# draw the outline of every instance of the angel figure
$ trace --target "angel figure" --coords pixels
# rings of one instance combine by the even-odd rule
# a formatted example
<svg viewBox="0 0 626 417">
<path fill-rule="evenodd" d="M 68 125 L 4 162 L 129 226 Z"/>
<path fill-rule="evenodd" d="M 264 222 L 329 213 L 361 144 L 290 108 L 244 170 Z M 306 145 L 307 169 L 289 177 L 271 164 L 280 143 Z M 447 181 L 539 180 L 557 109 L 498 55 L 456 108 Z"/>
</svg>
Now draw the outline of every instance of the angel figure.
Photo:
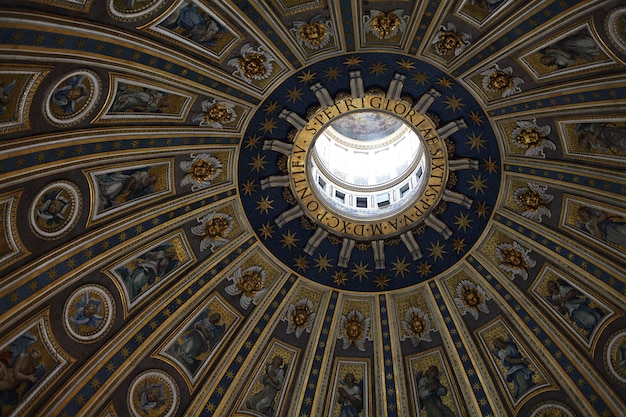
<svg viewBox="0 0 626 417">
<path fill-rule="evenodd" d="M 192 227 L 191 230 L 193 234 L 203 237 L 199 247 L 201 251 L 208 249 L 213 253 L 217 248 L 229 243 L 227 236 L 231 233 L 234 222 L 231 216 L 225 213 L 217 212 L 213 212 L 197 219 L 198 225 Z"/>
<path fill-rule="evenodd" d="M 505 378 L 507 382 L 513 382 L 513 395 L 515 399 L 518 399 L 527 391 L 534 386 L 533 378 L 534 372 L 528 367 L 529 361 L 523 357 L 519 351 L 517 346 L 510 336 L 505 340 L 500 337 L 496 337 L 493 341 L 493 345 L 495 349 L 491 351 L 501 362 L 506 369 Z"/>
<path fill-rule="evenodd" d="M 241 49 L 241 56 L 229 60 L 228 65 L 236 68 L 232 75 L 241 77 L 245 82 L 250 83 L 254 80 L 263 80 L 268 78 L 271 74 L 273 70 L 273 66 L 272 62 L 275 61 L 274 57 L 260 46 L 254 50 L 253 46 L 249 43 L 245 43 Z"/>
<path fill-rule="evenodd" d="M 218 177 L 222 172 L 222 162 L 217 158 L 207 153 L 194 154 L 190 154 L 191 160 L 184 160 L 180 162 L 179 166 L 186 174 L 181 181 L 181 186 L 184 187 L 188 185 L 191 185 L 192 192 L 200 189 L 209 187 L 214 179 Z"/>
<path fill-rule="evenodd" d="M 246 401 L 246 405 L 249 409 L 261 412 L 267 416 L 270 417 L 275 415 L 275 399 L 276 395 L 282 388 L 286 370 L 286 366 L 283 366 L 283 358 L 277 355 L 272 358 L 271 363 L 267 364 L 264 372 L 258 380 L 263 385 L 262 389 L 253 395 Z"/>
<path fill-rule="evenodd" d="M 441 397 L 447 394 L 448 390 L 440 381 L 440 371 L 436 366 L 432 365 L 424 372 L 420 371 L 416 373 L 416 379 L 418 383 L 418 391 L 420 408 L 424 409 L 427 417 L 454 417 L 455 415 L 451 409 L 443 403 Z"/>
<path fill-rule="evenodd" d="M 45 374 L 45 366 L 42 362 L 42 354 L 40 350 L 30 347 L 37 341 L 37 337 L 29 332 L 25 332 L 14 340 L 10 345 L 8 350 L 0 353 L 0 411 L 2 406 L 16 406 L 24 397 Z"/>
<path fill-rule="evenodd" d="M 526 187 L 517 188 L 514 192 L 514 201 L 525 210 L 520 214 L 527 218 L 541 222 L 543 216 L 551 217 L 551 212 L 547 205 L 549 203 L 553 200 L 554 196 L 546 193 L 547 187 L 539 185 L 534 183 L 528 182 Z"/>
<path fill-rule="evenodd" d="M 350 373 L 346 373 L 343 380 L 339 380 L 339 385 L 337 390 L 338 398 L 337 402 L 341 405 L 339 417 L 358 417 L 363 406 L 362 388 L 361 383 L 356 382 L 354 374 Z"/>
<path fill-rule="evenodd" d="M 326 19 L 323 15 L 316 15 L 308 23 L 303 21 L 296 21 L 292 22 L 291 32 L 295 35 L 300 45 L 305 46 L 313 50 L 316 50 L 324 47 L 329 43 L 330 39 L 334 34 L 330 21 Z"/>
<path fill-rule="evenodd" d="M 134 260 L 135 266 L 132 270 L 125 266 L 120 267 L 116 270 L 121 276 L 126 286 L 130 299 L 132 300 L 141 294 L 146 290 L 146 286 L 150 286 L 155 283 L 157 279 L 161 279 L 171 272 L 178 264 L 177 254 L 171 243 L 158 246 Z"/>
<path fill-rule="evenodd" d="M 437 53 L 443 56 L 451 55 L 460 56 L 470 43 L 471 35 L 463 32 L 457 33 L 455 25 L 451 23 L 445 23 L 440 28 L 432 42 L 435 46 Z"/>
<path fill-rule="evenodd" d="M 63 110 L 65 114 L 73 114 L 76 110 L 76 105 L 90 95 L 89 90 L 83 83 L 85 76 L 83 75 L 74 75 L 66 80 L 64 85 L 59 87 L 55 90 L 50 98 L 51 102 L 57 105 Z"/>
<path fill-rule="evenodd" d="M 84 291 L 79 301 L 75 305 L 75 315 L 70 319 L 78 331 L 80 330 L 80 326 L 86 326 L 96 328 L 100 325 L 100 323 L 104 318 L 100 313 L 102 301 L 96 298 L 90 298 L 88 291 Z"/>
<path fill-rule="evenodd" d="M 517 147 L 523 149 L 526 156 L 544 156 L 543 148 L 547 148 L 551 150 L 555 150 L 556 146 L 554 142 L 548 139 L 547 137 L 551 131 L 550 125 L 538 126 L 535 118 L 532 120 L 524 120 L 516 121 L 517 126 L 511 133 L 512 142 Z"/>
<path fill-rule="evenodd" d="M 235 273 L 227 278 L 229 280 L 234 282 L 225 288 L 226 293 L 233 296 L 240 295 L 240 305 L 243 309 L 247 309 L 250 305 L 250 303 L 257 305 L 268 290 L 265 288 L 266 272 L 259 266 L 252 266 L 243 270 L 241 267 L 236 270 Z"/>
<path fill-rule="evenodd" d="M 50 226 L 57 225 L 64 222 L 66 220 L 65 215 L 67 209 L 72 206 L 70 200 L 63 196 L 64 189 L 57 189 L 44 194 L 42 199 L 43 203 L 36 208 L 37 217 L 45 220 L 46 224 Z"/>
<path fill-rule="evenodd" d="M 524 249 L 518 242 L 514 241 L 511 243 L 501 243 L 496 248 L 496 253 L 500 261 L 499 268 L 504 271 L 510 274 L 512 280 L 519 274 L 525 281 L 528 277 L 528 269 L 536 265 L 536 261 L 529 257 L 530 249 Z"/>
<path fill-rule="evenodd" d="M 209 352 L 215 347 L 225 332 L 226 324 L 221 322 L 221 315 L 216 312 L 212 312 L 210 308 L 203 311 L 197 319 L 187 327 L 182 337 L 182 343 L 177 342 L 172 346 L 171 351 L 183 361 L 184 365 L 192 371 L 196 370 L 200 364 L 201 358 L 204 353 Z"/>
<path fill-rule="evenodd" d="M 402 34 L 406 30 L 408 21 L 408 16 L 404 15 L 404 9 L 397 9 L 386 13 L 375 9 L 370 9 L 369 14 L 364 16 L 364 23 L 365 33 L 369 32 L 380 39 L 389 39 L 397 35 L 399 31 Z"/>
<path fill-rule="evenodd" d="M 502 97 L 505 98 L 515 94 L 521 92 L 519 85 L 525 81 L 519 77 L 512 76 L 513 70 L 510 66 L 501 70 L 496 63 L 495 65 L 480 74 L 483 76 L 482 85 L 485 90 L 494 93 L 501 93 Z"/>
</svg>

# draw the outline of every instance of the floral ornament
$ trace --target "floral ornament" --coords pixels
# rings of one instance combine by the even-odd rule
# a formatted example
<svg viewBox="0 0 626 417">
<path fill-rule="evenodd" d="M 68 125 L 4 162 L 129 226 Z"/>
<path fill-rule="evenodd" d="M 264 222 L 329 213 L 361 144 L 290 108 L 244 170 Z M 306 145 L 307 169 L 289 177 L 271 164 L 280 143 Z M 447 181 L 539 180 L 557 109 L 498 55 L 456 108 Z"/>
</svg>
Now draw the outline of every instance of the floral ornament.
<svg viewBox="0 0 626 417">
<path fill-rule="evenodd" d="M 184 160 L 180 162 L 180 168 L 187 173 L 181 181 L 181 186 L 184 187 L 188 185 L 191 185 L 192 192 L 200 189 L 209 187 L 212 183 L 210 182 L 220 175 L 222 171 L 222 164 L 219 159 L 209 154 L 202 153 L 200 154 L 190 154 L 191 160 Z"/>
<path fill-rule="evenodd" d="M 208 248 L 212 253 L 217 248 L 224 245 L 230 241 L 226 238 L 232 230 L 234 221 L 231 216 L 227 214 L 218 212 L 213 212 L 196 220 L 201 224 L 191 228 L 192 233 L 203 238 L 199 247 L 202 252 Z"/>
<path fill-rule="evenodd" d="M 234 282 L 225 288 L 226 293 L 233 296 L 240 295 L 240 305 L 243 309 L 247 309 L 252 301 L 253 305 L 257 305 L 268 289 L 263 287 L 265 286 L 266 275 L 265 271 L 259 266 L 252 266 L 242 271 L 242 269 L 238 268 L 233 275 L 227 278 L 229 280 Z"/>
<path fill-rule="evenodd" d="M 432 342 L 430 334 L 431 331 L 437 331 L 432 328 L 429 318 L 426 313 L 416 307 L 412 306 L 407 309 L 405 315 L 405 319 L 400 322 L 403 329 L 408 336 L 414 346 L 417 346 L 420 341 Z"/>
<path fill-rule="evenodd" d="M 482 84 L 484 89 L 493 93 L 502 93 L 502 97 L 506 98 L 514 94 L 521 92 L 519 85 L 524 82 L 521 78 L 512 76 L 513 71 L 511 67 L 500 69 L 496 63 L 493 67 L 481 73 L 483 76 Z"/>
<path fill-rule="evenodd" d="M 470 44 L 471 35 L 463 32 L 457 34 L 455 25 L 451 23 L 446 23 L 441 26 L 438 32 L 432 42 L 435 46 L 437 53 L 443 56 L 454 54 L 455 56 L 459 56 Z"/>
<path fill-rule="evenodd" d="M 552 150 L 556 150 L 556 145 L 546 137 L 551 131 L 550 125 L 538 126 L 535 119 L 532 120 L 528 120 L 516 121 L 517 126 L 511 133 L 514 145 L 525 150 L 525 156 L 544 156 L 543 149 L 547 148 Z"/>
<path fill-rule="evenodd" d="M 371 325 L 371 318 L 363 318 L 363 314 L 357 310 L 352 310 L 346 315 L 342 315 L 340 322 L 341 333 L 340 334 L 339 339 L 343 339 L 343 350 L 348 349 L 352 343 L 361 351 L 365 351 L 365 341 Z"/>
<path fill-rule="evenodd" d="M 295 36 L 300 45 L 315 50 L 325 47 L 329 43 L 330 39 L 334 34 L 329 21 L 327 21 L 323 15 L 314 16 L 309 23 L 302 21 L 293 21 L 291 31 Z"/>
<path fill-rule="evenodd" d="M 520 187 L 514 191 L 514 198 L 516 203 L 524 208 L 524 211 L 521 213 L 524 217 L 541 222 L 543 214 L 551 218 L 551 212 L 547 205 L 549 203 L 553 200 L 554 196 L 546 193 L 547 187 L 528 182 L 526 187 Z"/>
<path fill-rule="evenodd" d="M 273 68 L 272 62 L 275 60 L 271 55 L 260 46 L 255 50 L 251 44 L 247 43 L 240 50 L 242 56 L 228 60 L 228 65 L 236 68 L 232 75 L 240 76 L 245 82 L 250 83 L 254 80 L 262 80 L 267 78 L 271 75 Z"/>
<path fill-rule="evenodd" d="M 197 114 L 193 119 L 193 123 L 197 123 L 201 126 L 208 126 L 217 129 L 222 129 L 224 124 L 231 123 L 237 118 L 237 114 L 234 109 L 235 105 L 225 101 L 219 101 L 216 99 L 211 100 L 205 99 L 202 103 L 202 113 Z"/>
<path fill-rule="evenodd" d="M 489 310 L 487 306 L 486 301 L 490 299 L 489 295 L 478 285 L 469 280 L 463 280 L 458 283 L 456 288 L 457 298 L 454 298 L 455 303 L 460 310 L 462 316 L 469 312 L 476 320 L 478 318 L 479 311 L 485 313 L 489 313 Z"/>
<path fill-rule="evenodd" d="M 404 11 L 403 9 L 398 9 L 388 12 L 387 13 L 372 9 L 369 14 L 364 16 L 364 24 L 365 32 L 371 32 L 372 34 L 380 39 L 388 39 L 393 37 L 400 31 L 402 34 L 406 29 L 409 17 L 410 16 L 403 15 Z"/>
<path fill-rule="evenodd" d="M 287 321 L 287 325 L 286 334 L 290 334 L 295 332 L 296 337 L 299 337 L 305 331 L 310 334 L 316 315 L 312 301 L 307 298 L 302 298 L 295 304 L 290 304 L 285 317 L 284 317 L 283 321 Z"/>
<path fill-rule="evenodd" d="M 536 261 L 531 259 L 528 255 L 531 250 L 529 249 L 524 249 L 518 242 L 514 241 L 511 243 L 501 243 L 496 248 L 496 253 L 501 263 L 500 263 L 499 268 L 507 273 L 511 274 L 511 279 L 515 279 L 516 275 L 521 276 L 525 281 L 528 277 L 528 268 L 536 266 Z"/>
</svg>

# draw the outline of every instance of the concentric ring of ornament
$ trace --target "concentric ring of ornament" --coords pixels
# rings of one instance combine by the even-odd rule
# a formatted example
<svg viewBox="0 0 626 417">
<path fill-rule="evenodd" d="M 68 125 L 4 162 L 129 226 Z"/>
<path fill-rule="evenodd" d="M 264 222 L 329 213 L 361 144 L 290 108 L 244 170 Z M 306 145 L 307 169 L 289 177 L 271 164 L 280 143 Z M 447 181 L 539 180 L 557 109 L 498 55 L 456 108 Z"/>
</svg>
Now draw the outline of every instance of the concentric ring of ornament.
<svg viewBox="0 0 626 417">
<path fill-rule="evenodd" d="M 437 276 L 465 257 L 484 232 L 497 201 L 501 180 L 501 152 L 488 117 L 476 97 L 450 75 L 414 57 L 394 54 L 359 53 L 322 60 L 300 69 L 274 89 L 257 107 L 242 138 L 238 162 L 239 194 L 244 211 L 260 243 L 286 266 L 299 275 L 331 288 L 364 292 L 386 291 L 405 288 Z M 431 121 L 446 146 L 448 178 L 442 185 L 442 196 L 437 198 L 431 211 L 423 217 L 415 217 L 396 233 L 389 232 L 380 238 L 352 233 L 323 224 L 312 211 L 308 211 L 290 177 L 290 160 L 300 133 L 320 111 L 346 99 L 364 96 L 376 96 L 404 102 Z M 358 95 L 354 90 L 354 84 L 362 83 Z"/>
<path fill-rule="evenodd" d="M 336 100 L 334 105 L 320 110 L 312 116 L 296 138 L 290 158 L 290 176 L 292 190 L 299 204 L 310 219 L 329 231 L 339 236 L 357 239 L 382 239 L 403 233 L 416 225 L 435 208 L 442 196 L 447 179 L 446 156 L 445 144 L 437 134 L 436 129 L 428 117 L 420 114 L 404 101 L 376 95 L 367 95 L 363 97 Z M 329 125 L 348 114 L 360 111 L 374 111 L 392 114 L 417 131 L 427 146 L 430 164 L 429 175 L 423 191 L 407 204 L 402 205 L 404 210 L 393 212 L 391 216 L 379 217 L 349 216 L 334 209 L 316 192 L 315 179 L 311 177 L 310 160 L 316 137 L 323 127 Z"/>
</svg>

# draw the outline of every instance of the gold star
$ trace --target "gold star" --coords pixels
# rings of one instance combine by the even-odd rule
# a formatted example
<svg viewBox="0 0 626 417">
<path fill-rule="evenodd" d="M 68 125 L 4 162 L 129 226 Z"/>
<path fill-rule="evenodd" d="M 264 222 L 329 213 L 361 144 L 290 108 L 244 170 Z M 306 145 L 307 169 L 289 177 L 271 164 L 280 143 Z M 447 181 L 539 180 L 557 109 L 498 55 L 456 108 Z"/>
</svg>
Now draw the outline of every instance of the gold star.
<svg viewBox="0 0 626 417">
<path fill-rule="evenodd" d="M 334 284 L 339 286 L 344 285 L 346 283 L 348 279 L 347 274 L 343 271 L 338 271 L 332 276 Z"/>
<path fill-rule="evenodd" d="M 420 71 L 417 72 L 417 73 L 413 75 L 412 79 L 417 83 L 415 84 L 420 84 L 424 85 L 428 82 L 429 78 L 427 74 Z"/>
<path fill-rule="evenodd" d="M 267 197 L 263 197 L 258 201 L 257 202 L 257 207 L 256 209 L 260 211 L 261 214 L 266 213 L 264 214 L 268 214 L 268 211 L 273 208 L 272 204 L 274 200 L 269 200 L 269 196 L 265 196 Z"/>
<path fill-rule="evenodd" d="M 252 159 L 254 160 L 249 164 L 247 164 L 251 166 L 252 170 L 256 171 L 257 173 L 265 169 L 264 167 L 267 162 L 265 160 L 265 155 L 261 156 L 260 154 L 256 154 L 258 155 Z"/>
<path fill-rule="evenodd" d="M 457 253 L 457 255 L 462 251 L 463 251 L 466 246 L 467 246 L 464 241 L 465 241 L 465 238 L 455 238 L 452 243 L 453 250 Z"/>
<path fill-rule="evenodd" d="M 473 132 L 472 131 L 472 135 L 467 137 L 468 139 L 469 140 L 465 143 L 470 145 L 472 150 L 477 149 L 480 153 L 481 149 L 481 148 L 485 148 L 485 141 L 486 140 L 482 139 L 482 134 L 477 135 Z"/>
<path fill-rule="evenodd" d="M 256 192 L 256 185 L 255 180 L 251 179 L 249 179 L 244 183 L 242 183 L 242 188 L 244 195 L 249 196 L 251 196 L 252 193 Z"/>
<path fill-rule="evenodd" d="M 393 266 L 392 270 L 394 270 L 397 277 L 400 273 L 404 279 L 404 274 L 409 272 L 408 266 L 410 265 L 410 264 L 406 262 L 404 257 L 401 261 L 398 257 L 396 257 L 396 261 L 392 262 Z"/>
<path fill-rule="evenodd" d="M 434 258 L 435 262 L 438 259 L 443 259 L 443 255 L 447 253 L 447 251 L 445 251 L 445 245 L 441 245 L 439 241 L 435 242 L 437 243 L 431 243 L 431 248 L 430 246 L 429 250 L 431 253 L 429 256 Z"/>
<path fill-rule="evenodd" d="M 426 276 L 430 274 L 432 265 L 427 262 L 421 262 L 418 267 L 418 271 L 420 275 L 420 277 Z"/>
<path fill-rule="evenodd" d="M 291 248 L 296 246 L 296 242 L 300 240 L 295 238 L 295 233 L 291 235 L 291 231 L 288 231 L 287 234 L 288 235 L 282 234 L 283 238 L 280 243 L 283 243 L 283 248 L 286 248 L 291 249 Z"/>
<path fill-rule="evenodd" d="M 476 210 L 476 212 L 479 218 L 482 217 L 486 217 L 489 208 L 486 203 L 487 202 L 481 202 L 477 205 Z"/>
<path fill-rule="evenodd" d="M 327 257 L 326 253 L 325 255 L 319 255 L 317 259 L 315 261 L 319 272 L 326 271 L 330 265 L 330 261 L 332 261 Z"/>
<path fill-rule="evenodd" d="M 354 269 L 350 271 L 355 273 L 355 278 L 359 278 L 360 282 L 363 278 L 367 278 L 367 274 L 372 271 L 367 269 L 368 265 L 369 264 L 364 264 L 360 261 L 358 265 L 354 263 Z"/>
<path fill-rule="evenodd" d="M 308 264 L 309 262 L 304 255 L 300 255 L 299 257 L 295 258 L 295 262 L 294 266 L 296 266 L 298 270 L 298 271 L 302 271 L 305 272 L 309 265 Z"/>
<path fill-rule="evenodd" d="M 298 77 L 300 81 L 300 83 L 306 83 L 310 82 L 315 78 L 316 74 L 315 72 L 310 72 L 312 71 L 308 70 L 299 75 Z"/>
<path fill-rule="evenodd" d="M 478 194 L 479 192 L 484 194 L 484 189 L 489 188 L 486 184 L 486 180 L 482 179 L 481 173 L 480 175 L 479 173 L 477 177 L 473 175 L 472 176 L 472 180 L 468 181 L 469 184 L 470 182 L 470 189 L 475 191 L 475 194 Z"/>
<path fill-rule="evenodd" d="M 246 140 L 245 148 L 251 150 L 257 146 L 262 137 L 256 135 L 256 134 L 253 136 L 248 138 L 247 142 Z"/>
<path fill-rule="evenodd" d="M 330 67 L 325 71 L 324 76 L 329 80 L 335 80 L 339 78 L 341 74 L 340 70 L 336 67 Z"/>
<path fill-rule="evenodd" d="M 280 104 L 276 101 L 270 101 L 265 105 L 264 109 L 263 109 L 266 115 L 274 112 L 278 109 L 279 105 Z"/>
<path fill-rule="evenodd" d="M 403 57 L 400 61 L 396 61 L 396 62 L 399 66 L 401 68 L 405 70 L 409 70 L 409 71 L 416 68 L 414 62 L 404 58 Z"/>
<path fill-rule="evenodd" d="M 496 173 L 498 168 L 497 165 L 497 161 L 492 159 L 490 155 L 487 159 L 483 159 L 485 167 L 485 170 L 490 174 Z"/>
<path fill-rule="evenodd" d="M 355 66 L 359 66 L 363 61 L 359 57 L 351 56 L 353 57 L 346 58 L 346 59 L 343 64 L 349 67 Z"/>
<path fill-rule="evenodd" d="M 445 89 L 450 88 L 452 88 L 453 83 L 451 79 L 449 79 L 444 76 L 442 78 L 438 78 L 437 80 L 437 84 L 440 86 Z"/>
<path fill-rule="evenodd" d="M 268 224 L 262 224 L 262 227 L 258 229 L 261 235 L 264 239 L 265 240 L 270 239 L 273 237 L 274 229 L 274 225 L 269 222 L 266 223 Z"/>
<path fill-rule="evenodd" d="M 302 99 L 303 91 L 299 88 L 295 87 L 293 89 L 289 90 L 288 91 L 288 95 L 287 97 L 289 102 L 293 102 L 294 103 Z"/>
<path fill-rule="evenodd" d="M 462 102 L 462 98 L 457 98 L 454 93 L 451 97 L 447 98 L 444 102 L 447 104 L 446 109 L 450 109 L 454 112 L 455 112 L 465 106 L 464 102 L 463 104 Z"/>
<path fill-rule="evenodd" d="M 374 280 L 374 281 L 376 284 L 376 288 L 379 288 L 384 289 L 387 285 L 388 287 L 389 283 L 390 279 L 385 275 L 378 275 Z"/>
<path fill-rule="evenodd" d="M 378 76 L 379 75 L 384 74 L 387 70 L 387 65 L 379 61 L 370 66 L 370 73 L 372 73 Z"/>
<path fill-rule="evenodd" d="M 467 231 L 468 226 L 471 230 L 471 224 L 473 220 L 469 219 L 469 218 L 468 214 L 461 213 L 461 215 L 459 216 L 455 216 L 456 220 L 457 220 L 454 224 L 458 225 L 458 230 L 464 229 L 463 230 L 464 232 L 468 232 Z"/>
<path fill-rule="evenodd" d="M 470 118 L 475 124 L 480 125 L 484 122 L 482 115 L 472 110 L 471 112 L 470 110 L 469 116 Z"/>
<path fill-rule="evenodd" d="M 273 129 L 277 128 L 276 127 L 276 121 L 273 119 L 266 119 L 262 124 L 261 129 L 262 127 L 263 133 L 273 133 Z"/>
</svg>

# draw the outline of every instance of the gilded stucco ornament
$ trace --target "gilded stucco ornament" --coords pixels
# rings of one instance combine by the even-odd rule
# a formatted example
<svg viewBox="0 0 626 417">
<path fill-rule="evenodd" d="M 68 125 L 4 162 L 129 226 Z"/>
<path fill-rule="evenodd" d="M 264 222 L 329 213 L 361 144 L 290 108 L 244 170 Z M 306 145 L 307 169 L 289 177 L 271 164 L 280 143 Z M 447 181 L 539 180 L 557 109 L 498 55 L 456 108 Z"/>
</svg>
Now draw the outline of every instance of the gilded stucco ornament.
<svg viewBox="0 0 626 417">
<path fill-rule="evenodd" d="M 191 228 L 192 233 L 203 238 L 202 239 L 200 246 L 201 251 L 208 249 L 212 252 L 217 248 L 224 245 L 230 241 L 227 238 L 233 227 L 233 220 L 231 216 L 225 213 L 218 212 L 214 212 L 197 219 L 200 224 Z"/>
<path fill-rule="evenodd" d="M 287 322 L 286 334 L 294 333 L 297 338 L 304 332 L 310 333 L 315 319 L 316 315 L 312 301 L 307 298 L 303 298 L 294 304 L 290 304 L 283 320 Z"/>
<path fill-rule="evenodd" d="M 250 83 L 254 80 L 263 80 L 268 78 L 271 74 L 273 70 L 273 64 L 274 58 L 260 46 L 254 49 L 252 45 L 247 43 L 240 50 L 241 56 L 229 60 L 228 65 L 236 68 L 232 75 L 241 77 L 245 82 Z"/>
<path fill-rule="evenodd" d="M 526 156 L 544 156 L 543 149 L 546 148 L 553 150 L 557 149 L 555 143 L 547 138 L 551 131 L 550 125 L 538 126 L 536 120 L 532 120 L 524 120 L 516 121 L 517 126 L 511 133 L 513 144 L 517 147 L 523 149 Z"/>
<path fill-rule="evenodd" d="M 489 296 L 480 285 L 475 284 L 469 280 L 463 280 L 456 285 L 456 292 L 457 296 L 454 300 L 462 315 L 469 313 L 477 320 L 480 312 L 485 313 L 490 313 L 486 303 L 490 298 Z"/>
<path fill-rule="evenodd" d="M 180 167 L 186 174 L 181 181 L 181 186 L 183 187 L 191 185 L 192 191 L 196 191 L 200 189 L 209 187 L 214 179 L 220 175 L 222 171 L 222 163 L 218 158 L 206 153 L 202 153 L 200 154 L 191 154 L 191 160 L 184 160 L 180 162 Z"/>
<path fill-rule="evenodd" d="M 411 306 L 406 311 L 404 320 L 401 321 L 401 325 L 404 331 L 411 341 L 413 346 L 417 346 L 420 341 L 432 342 L 430 331 L 437 331 L 431 327 L 430 319 L 427 314 L 417 307 Z"/>
<path fill-rule="evenodd" d="M 554 196 L 546 193 L 548 187 L 529 182 L 526 187 L 517 188 L 514 192 L 514 198 L 516 203 L 523 208 L 522 215 L 527 218 L 541 222 L 544 215 L 551 218 L 551 212 L 547 205 L 549 203 L 553 200 Z"/>
<path fill-rule="evenodd" d="M 329 43 L 330 39 L 334 34 L 331 24 L 323 15 L 317 15 L 308 22 L 300 21 L 299 20 L 292 22 L 292 26 L 291 31 L 295 36 L 300 45 L 315 50 L 325 47 Z"/>
<path fill-rule="evenodd" d="M 466 48 L 470 45 L 471 35 L 463 32 L 457 33 L 455 25 L 451 23 L 446 23 L 440 27 L 440 29 L 431 43 L 435 45 L 435 49 L 438 54 L 444 56 L 448 56 L 454 54 L 454 56 L 458 56 L 464 52 Z"/>
<path fill-rule="evenodd" d="M 525 82 L 519 77 L 512 76 L 513 71 L 511 67 L 500 69 L 496 63 L 493 67 L 481 73 L 483 77 L 482 82 L 483 88 L 488 92 L 501 94 L 503 98 L 505 98 L 515 94 L 521 92 L 519 85 Z"/>
<path fill-rule="evenodd" d="M 371 318 L 369 317 L 365 318 L 361 312 L 357 310 L 352 310 L 346 315 L 342 315 L 340 322 L 340 332 L 339 339 L 343 339 L 343 350 L 348 349 L 353 344 L 361 351 L 365 351 L 365 341 L 370 329 L 371 323 Z"/>
<path fill-rule="evenodd" d="M 239 302 L 242 309 L 246 309 L 252 304 L 257 305 L 267 291 L 265 287 L 266 273 L 260 266 L 253 266 L 243 270 L 239 268 L 227 279 L 234 282 L 225 288 L 226 293 L 233 296 L 238 295 L 240 296 Z"/>
<path fill-rule="evenodd" d="M 398 9 L 388 12 L 384 12 L 373 9 L 369 11 L 369 15 L 364 15 L 364 27 L 366 33 L 371 33 L 379 39 L 389 39 L 397 35 L 398 32 L 403 33 L 406 29 L 408 21 L 408 16 L 404 15 L 404 9 Z"/>
<path fill-rule="evenodd" d="M 523 248 L 518 242 L 514 241 L 511 243 L 501 243 L 496 248 L 496 252 L 497 256 L 500 261 L 499 268 L 504 271 L 510 274 L 511 279 L 515 279 L 516 276 L 521 276 L 525 281 L 528 277 L 528 269 L 536 265 L 536 261 L 530 258 L 528 255 L 532 250 Z"/>
<path fill-rule="evenodd" d="M 202 103 L 202 113 L 197 114 L 192 121 L 199 124 L 199 126 L 208 126 L 217 129 L 222 129 L 225 124 L 231 123 L 236 120 L 237 114 L 235 111 L 234 104 L 216 99 L 211 100 L 205 99 Z"/>
</svg>

